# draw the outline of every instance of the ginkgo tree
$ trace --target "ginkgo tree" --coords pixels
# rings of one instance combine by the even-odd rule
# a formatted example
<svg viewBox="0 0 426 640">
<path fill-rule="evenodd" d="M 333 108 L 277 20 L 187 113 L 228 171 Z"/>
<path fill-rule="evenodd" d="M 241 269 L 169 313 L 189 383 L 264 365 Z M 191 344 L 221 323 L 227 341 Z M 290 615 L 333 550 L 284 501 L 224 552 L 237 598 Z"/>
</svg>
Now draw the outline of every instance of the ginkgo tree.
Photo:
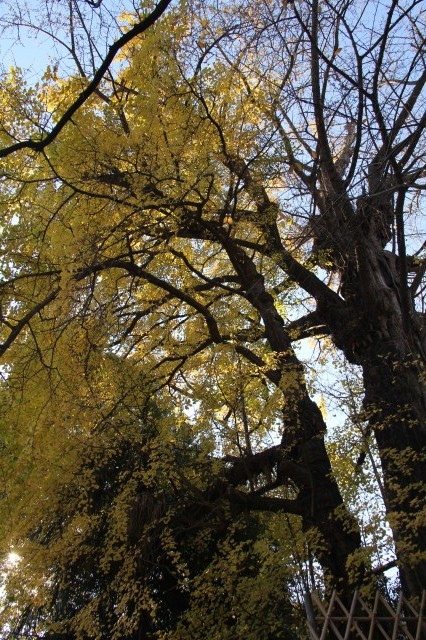
<svg viewBox="0 0 426 640">
<path fill-rule="evenodd" d="M 283 638 L 297 637 L 305 629 L 288 590 L 295 587 L 293 548 L 296 542 L 303 550 L 303 538 L 297 522 L 293 522 L 293 538 L 288 538 L 287 523 L 274 513 L 264 521 L 246 511 L 244 503 L 234 503 L 231 510 L 220 475 L 223 464 L 212 455 L 213 444 L 201 430 L 176 412 L 169 394 L 152 393 L 152 377 L 126 359 L 98 352 L 87 367 L 84 334 L 72 330 L 57 352 L 67 359 L 68 367 L 45 369 L 32 357 L 24 377 L 34 380 L 23 388 L 17 368 L 10 374 L 2 412 L 15 439 L 5 444 L 15 457 L 12 463 L 16 476 L 6 483 L 7 505 L 14 505 L 3 525 L 3 535 L 9 534 L 15 542 L 16 565 L 10 569 L 4 586 L 1 628 L 6 637 L 98 638 L 207 638 L 216 637 Z M 17 392 L 22 397 L 19 404 L 12 400 Z"/>
<path fill-rule="evenodd" d="M 375 11 L 369 2 L 248 2 L 173 6 L 157 23 L 165 2 L 145 19 L 141 10 L 126 14 L 125 34 L 91 79 L 79 49 L 68 48 L 78 70 L 69 74 L 51 66 L 36 87 L 26 85 L 18 69 L 2 80 L 2 333 L 5 387 L 20 388 L 4 412 L 3 427 L 11 460 L 5 466 L 7 478 L 21 472 L 32 513 L 26 516 L 19 488 L 8 478 L 5 506 L 23 526 L 9 528 L 13 539 L 49 547 L 49 537 L 39 531 L 54 521 L 49 503 L 58 485 L 54 471 L 38 458 L 39 450 L 52 467 L 61 450 L 85 452 L 66 460 L 67 476 L 60 491 L 76 491 L 80 474 L 89 483 L 112 459 L 118 482 L 102 489 L 115 504 L 112 515 L 93 509 L 104 532 L 92 540 L 92 565 L 108 566 L 109 537 L 143 541 L 142 529 L 119 533 L 132 514 L 132 500 L 145 505 L 145 526 L 165 527 L 155 547 L 153 564 L 167 568 L 185 596 L 172 622 L 154 624 L 162 582 L 161 569 L 143 580 L 105 573 L 119 618 L 96 628 L 89 604 L 94 569 L 86 577 L 86 597 L 73 608 L 72 637 L 103 637 L 147 637 L 186 620 L 194 637 L 213 637 L 211 631 L 193 626 L 215 585 L 223 595 L 235 579 L 223 580 L 223 553 L 258 555 L 242 578 L 240 593 L 247 589 L 256 563 L 271 571 L 271 603 L 276 587 L 273 562 L 263 550 L 281 547 L 282 564 L 292 561 L 284 539 L 267 543 L 274 522 L 291 522 L 304 546 L 321 566 L 326 586 L 336 586 L 346 597 L 354 587 L 374 581 L 370 549 L 361 543 L 360 525 L 338 486 L 342 466 L 329 460 L 342 448 L 325 445 L 326 423 L 309 385 L 309 371 L 296 346 L 313 336 L 332 353 L 331 345 L 362 372 L 363 407 L 358 417 L 359 466 L 377 446 L 379 480 L 405 594 L 418 597 L 426 583 L 425 493 L 424 280 L 426 269 L 420 224 L 424 186 L 424 11 L 420 2 L 384 2 Z M 49 549 L 28 574 L 39 581 L 9 599 L 23 612 L 45 607 L 37 624 L 54 624 L 69 615 L 58 605 L 50 620 L 46 601 L 56 598 Z M 196 531 L 199 550 L 204 526 L 209 532 L 210 571 L 192 566 L 174 544 L 173 486 L 189 532 Z M 69 513 L 63 505 L 51 546 L 72 555 L 68 519 L 79 535 L 85 533 L 87 505 L 70 499 Z M 138 440 L 142 423 L 137 405 L 145 407 L 148 396 L 159 409 L 155 466 Z M 139 615 L 131 604 L 117 605 L 121 584 L 131 590 L 132 578 L 142 588 Z M 230 637 L 248 637 L 242 610 L 229 619 L 222 610 Z M 255 514 L 252 536 L 235 533 L 242 513 Z M 155 489 L 158 511 L 137 479 L 148 474 Z M 139 450 L 136 468 L 120 448 L 122 439 Z M 100 45 L 86 28 L 88 50 L 98 54 Z M 185 492 L 196 495 L 204 510 L 201 519 Z M 111 391 L 119 381 L 117 366 L 133 373 L 123 377 L 119 394 Z M 98 442 L 103 453 L 100 460 L 86 451 Z M 67 580 L 80 579 L 71 558 Z M 75 41 L 75 22 L 70 21 L 70 42 Z"/>
</svg>

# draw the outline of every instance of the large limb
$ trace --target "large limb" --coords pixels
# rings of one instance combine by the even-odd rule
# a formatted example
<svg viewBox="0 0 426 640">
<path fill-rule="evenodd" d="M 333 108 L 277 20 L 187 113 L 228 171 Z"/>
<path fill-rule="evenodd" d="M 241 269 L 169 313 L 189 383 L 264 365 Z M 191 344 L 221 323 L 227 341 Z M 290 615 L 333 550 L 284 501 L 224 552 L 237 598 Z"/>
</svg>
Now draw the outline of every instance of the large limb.
<svg viewBox="0 0 426 640">
<path fill-rule="evenodd" d="M 268 343 L 274 355 L 274 379 L 283 394 L 282 414 L 284 426 L 281 446 L 285 458 L 305 471 L 304 481 L 300 475 L 296 481 L 299 489 L 299 499 L 303 506 L 303 523 L 307 530 L 314 528 L 320 532 L 322 541 L 318 548 L 318 556 L 331 579 L 343 589 L 350 589 L 351 581 L 347 568 L 348 559 L 360 546 L 360 536 L 353 519 L 346 510 L 331 468 L 324 442 L 326 427 L 320 410 L 309 396 L 304 378 L 303 367 L 292 348 L 291 339 L 286 331 L 281 317 L 276 310 L 272 296 L 266 290 L 263 276 L 258 272 L 254 263 L 247 255 L 230 237 L 223 233 L 221 241 L 239 278 L 246 297 L 262 318 Z M 354 582 L 362 578 L 358 574 Z"/>
</svg>

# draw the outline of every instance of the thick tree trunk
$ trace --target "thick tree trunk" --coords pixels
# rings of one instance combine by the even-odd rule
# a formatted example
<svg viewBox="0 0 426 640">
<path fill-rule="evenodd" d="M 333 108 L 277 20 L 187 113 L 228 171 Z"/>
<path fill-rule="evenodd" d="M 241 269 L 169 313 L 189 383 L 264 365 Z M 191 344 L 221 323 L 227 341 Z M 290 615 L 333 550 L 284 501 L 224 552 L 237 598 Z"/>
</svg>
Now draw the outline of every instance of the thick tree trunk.
<svg viewBox="0 0 426 640">
<path fill-rule="evenodd" d="M 354 314 L 360 318 L 359 329 L 353 337 L 351 347 L 353 360 L 362 366 L 365 392 L 364 406 L 367 417 L 376 439 L 382 468 L 387 516 L 393 531 L 403 590 L 407 596 L 419 596 L 426 585 L 426 398 L 424 358 L 417 348 L 420 343 L 416 334 L 414 311 L 407 316 L 403 308 L 404 293 L 401 289 L 395 257 L 383 251 L 376 241 L 364 237 L 358 245 L 358 274 L 348 298 Z"/>
<path fill-rule="evenodd" d="M 373 358 L 363 366 L 365 387 L 365 404 L 376 439 L 382 466 L 387 514 L 392 528 L 400 568 L 402 588 L 408 596 L 419 596 L 426 587 L 426 505 L 425 497 L 426 489 L 426 417 L 424 394 L 419 392 L 419 381 L 408 363 L 392 361 L 389 355 L 389 362 Z"/>
<path fill-rule="evenodd" d="M 283 436 L 282 441 L 283 457 L 299 466 L 302 473 L 299 478 L 294 478 L 299 490 L 299 500 L 303 506 L 303 527 L 312 533 L 312 546 L 324 569 L 329 585 L 339 589 L 342 594 L 348 594 L 363 580 L 364 566 L 349 574 L 348 565 L 354 566 L 354 556 L 361 546 L 361 537 L 357 524 L 346 509 L 331 467 L 324 441 L 326 426 L 319 408 L 310 398 L 304 377 L 304 370 L 293 349 L 290 337 L 285 329 L 283 320 L 276 309 L 273 298 L 266 289 L 263 275 L 258 272 L 255 264 L 241 248 L 226 237 L 221 240 L 239 277 L 247 299 L 260 314 L 265 328 L 265 336 L 275 357 L 274 364 L 266 375 L 281 390 L 283 398 Z"/>
<path fill-rule="evenodd" d="M 356 563 L 356 555 L 361 547 L 361 538 L 358 525 L 345 506 L 333 473 L 324 441 L 325 424 L 318 406 L 306 396 L 299 401 L 298 412 L 301 425 L 296 435 L 298 442 L 290 453 L 296 462 L 308 471 L 309 483 L 299 483 L 299 499 L 303 505 L 303 525 L 305 530 L 312 533 L 314 542 L 313 547 L 325 571 L 326 582 L 331 586 L 338 589 L 342 596 L 349 598 L 354 588 L 362 583 L 365 575 L 364 562 Z M 352 568 L 349 572 L 349 561 Z"/>
<path fill-rule="evenodd" d="M 424 389 L 419 380 L 419 371 L 413 362 L 397 361 L 389 354 L 380 358 L 375 353 L 363 365 L 365 392 L 365 405 L 376 439 L 382 466 L 387 514 L 393 531 L 397 555 L 399 562 L 403 591 L 409 596 L 419 596 L 426 587 L 426 410 Z"/>
</svg>

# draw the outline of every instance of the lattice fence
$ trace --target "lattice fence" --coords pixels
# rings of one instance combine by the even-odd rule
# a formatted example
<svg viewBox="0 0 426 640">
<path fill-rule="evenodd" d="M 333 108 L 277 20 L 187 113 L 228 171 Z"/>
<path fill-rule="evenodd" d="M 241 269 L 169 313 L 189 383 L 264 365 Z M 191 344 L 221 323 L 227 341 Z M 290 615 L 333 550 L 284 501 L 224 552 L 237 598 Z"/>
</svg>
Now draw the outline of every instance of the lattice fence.
<svg viewBox="0 0 426 640">
<path fill-rule="evenodd" d="M 391 607 L 387 601 L 377 591 L 373 604 L 366 602 L 356 590 L 349 610 L 334 591 L 327 606 L 322 602 L 316 593 L 312 593 L 312 603 L 314 607 L 314 615 L 308 622 L 308 627 L 312 640 L 426 640 L 426 592 L 423 593 L 419 609 L 414 607 L 401 594 L 395 608 Z"/>
</svg>

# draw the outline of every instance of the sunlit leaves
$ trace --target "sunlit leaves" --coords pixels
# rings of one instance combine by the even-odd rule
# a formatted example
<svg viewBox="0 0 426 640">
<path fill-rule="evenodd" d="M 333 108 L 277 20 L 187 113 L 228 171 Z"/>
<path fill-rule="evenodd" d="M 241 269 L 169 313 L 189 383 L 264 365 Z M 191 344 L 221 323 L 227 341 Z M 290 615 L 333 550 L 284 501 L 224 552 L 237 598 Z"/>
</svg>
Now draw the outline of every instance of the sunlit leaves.
<svg viewBox="0 0 426 640">
<path fill-rule="evenodd" d="M 366 5 L 352 5 L 350 21 L 345 9 L 321 4 L 315 47 L 309 31 L 315 6 L 308 3 L 247 2 L 173 7 L 163 21 L 128 43 L 99 85 L 45 149 L 7 157 L 1 187 L 1 338 L 5 361 L 2 415 L 5 539 L 15 544 L 22 560 L 15 568 L 8 591 L 9 621 L 29 611 L 22 628 L 42 635 L 47 628 L 82 637 L 132 638 L 142 630 L 153 637 L 220 638 L 298 637 L 298 624 L 282 620 L 305 591 L 324 583 L 317 559 L 334 561 L 339 547 L 346 547 L 339 577 L 351 576 L 346 585 L 370 579 L 369 566 L 386 560 L 391 546 L 383 514 L 371 513 L 370 499 L 378 500 L 382 479 L 369 424 L 380 415 L 377 403 L 361 412 L 357 396 L 363 392 L 350 374 L 341 386 L 328 377 L 331 369 L 346 379 L 335 357 L 336 344 L 351 361 L 361 362 L 362 341 L 384 335 L 370 330 L 367 305 L 374 295 L 362 296 L 359 267 L 368 225 L 382 210 L 378 205 L 356 223 L 368 200 L 355 200 L 371 178 L 369 163 L 377 150 L 377 105 L 363 111 L 368 96 L 353 74 L 353 51 L 361 46 L 349 30 L 368 31 L 361 18 Z M 44 135 L 46 125 L 57 121 L 88 83 L 86 57 L 80 64 L 72 47 L 77 74 L 50 67 L 34 88 L 23 83 L 20 72 L 12 69 L 0 88 L 3 111 L 2 143 Z M 379 255 L 372 270 L 389 300 L 401 276 L 386 279 L 392 264 L 376 236 Z M 381 458 L 404 476 L 419 459 L 390 447 Z M 322 447 L 326 424 L 334 419 L 330 398 L 348 413 L 346 423 L 340 414 L 329 432 L 328 452 Z M 365 86 L 370 86 L 379 39 L 365 57 Z M 415 527 L 422 525 L 423 512 L 408 488 L 400 495 L 416 510 Z M 392 43 L 386 54 L 389 73 L 404 70 L 404 63 L 391 64 Z M 407 421 L 407 402 L 388 421 Z M 141 15 L 121 15 L 125 33 Z M 392 221 L 380 219 L 380 233 L 391 233 Z M 271 454 L 273 459 L 256 468 L 259 453 Z M 396 529 L 404 523 L 400 513 L 390 511 Z M 248 514 L 257 510 L 277 510 L 273 516 Z M 323 496 L 315 481 L 333 489 Z M 96 51 L 88 30 L 87 52 Z M 405 100 L 408 81 L 394 104 Z M 365 545 L 359 549 L 358 520 Z M 304 357 L 313 344 L 314 359 Z M 379 96 L 392 94 L 384 84 Z M 412 264 L 421 272 L 422 258 Z"/>
</svg>

